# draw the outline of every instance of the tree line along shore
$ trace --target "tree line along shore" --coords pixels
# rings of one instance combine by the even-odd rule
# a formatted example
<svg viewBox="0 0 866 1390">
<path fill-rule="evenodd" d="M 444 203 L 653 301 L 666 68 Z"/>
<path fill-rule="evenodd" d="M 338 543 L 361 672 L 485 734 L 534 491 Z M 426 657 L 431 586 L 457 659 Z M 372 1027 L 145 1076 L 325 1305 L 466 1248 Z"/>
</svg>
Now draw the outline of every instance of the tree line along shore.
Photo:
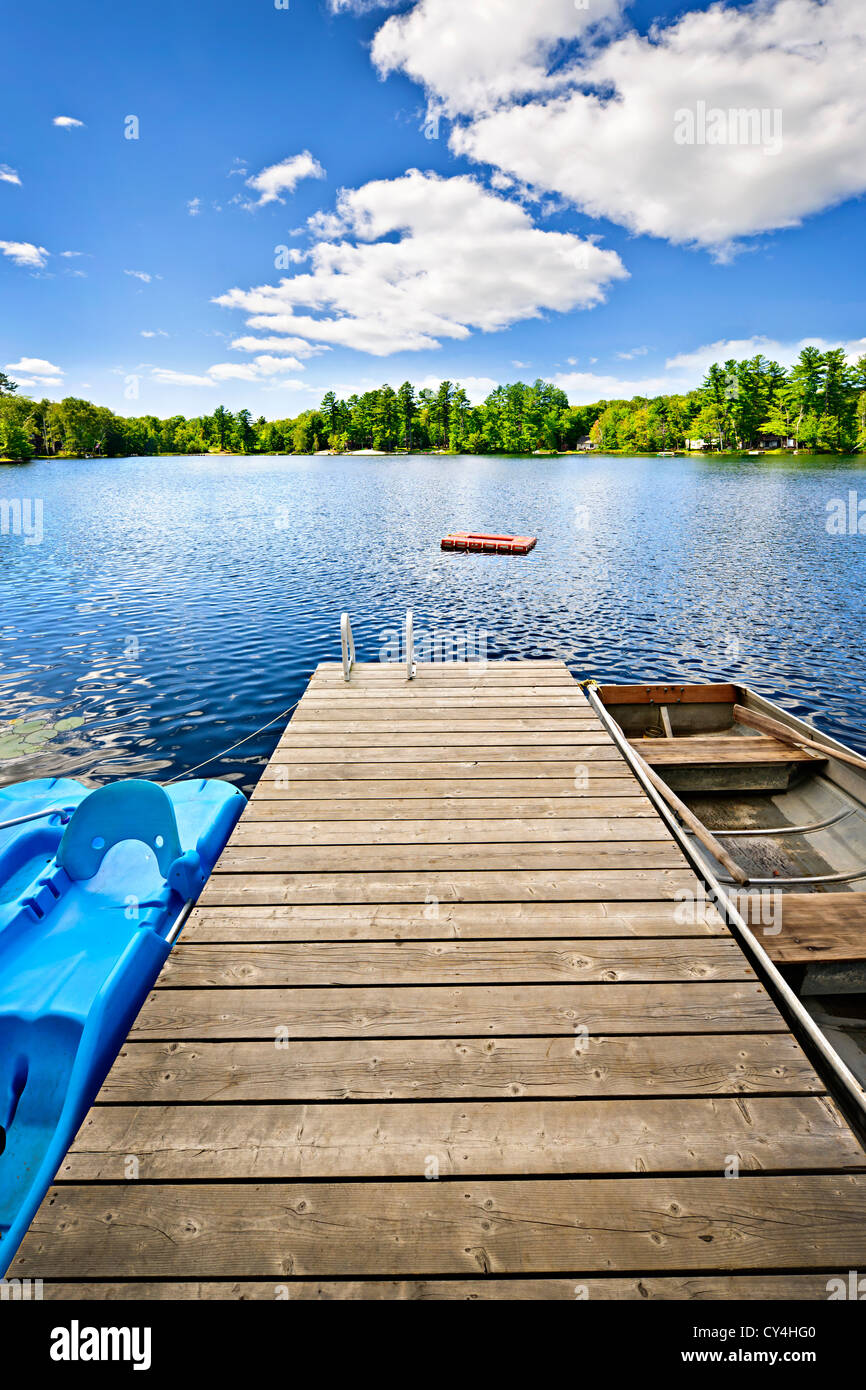
<svg viewBox="0 0 866 1390">
<path fill-rule="evenodd" d="M 711 365 L 701 386 L 684 393 L 571 406 L 563 389 L 543 380 L 499 386 L 480 404 L 472 404 L 461 384 L 443 380 L 438 389 L 386 386 L 341 400 L 328 391 L 319 407 L 282 420 L 253 419 L 250 410 L 230 411 L 219 405 L 212 414 L 193 417 L 119 416 L 107 408 L 71 396 L 59 401 L 31 399 L 0 372 L 0 458 L 19 462 L 35 457 L 104 457 L 220 453 L 253 454 L 440 451 L 461 454 L 510 454 L 557 453 L 586 449 L 627 453 L 655 453 L 691 449 L 725 452 L 776 450 L 846 454 L 866 451 L 866 354 L 852 366 L 842 349 L 807 347 L 789 370 L 762 356 Z"/>
</svg>

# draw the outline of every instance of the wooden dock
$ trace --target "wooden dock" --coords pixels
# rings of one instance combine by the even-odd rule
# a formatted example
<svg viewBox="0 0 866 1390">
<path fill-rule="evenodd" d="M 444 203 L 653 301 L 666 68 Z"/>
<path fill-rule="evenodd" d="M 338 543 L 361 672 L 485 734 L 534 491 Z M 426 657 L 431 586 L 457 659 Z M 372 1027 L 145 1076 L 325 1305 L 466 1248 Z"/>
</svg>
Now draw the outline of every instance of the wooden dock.
<svg viewBox="0 0 866 1390">
<path fill-rule="evenodd" d="M 42 1278 L 46 1298 L 827 1298 L 827 1279 L 866 1268 L 866 1156 L 726 926 L 704 899 L 681 851 L 560 661 L 421 666 L 410 684 L 401 666 L 358 665 L 347 684 L 338 665 L 320 665 L 21 1248 L 9 1276 Z"/>
</svg>

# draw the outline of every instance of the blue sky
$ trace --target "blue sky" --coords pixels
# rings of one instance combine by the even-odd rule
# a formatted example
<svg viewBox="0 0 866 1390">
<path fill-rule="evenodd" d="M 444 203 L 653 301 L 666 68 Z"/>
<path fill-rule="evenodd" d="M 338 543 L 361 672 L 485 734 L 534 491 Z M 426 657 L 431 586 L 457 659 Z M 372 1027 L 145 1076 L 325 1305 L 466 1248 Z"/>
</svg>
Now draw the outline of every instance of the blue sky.
<svg viewBox="0 0 866 1390">
<path fill-rule="evenodd" d="M 331 385 L 345 393 L 390 381 L 462 380 L 479 399 L 493 382 L 543 376 L 559 381 L 574 401 L 693 386 L 714 358 L 760 351 L 790 361 L 804 339 L 866 351 L 862 192 L 866 187 L 866 54 L 859 0 L 764 0 L 711 7 L 616 0 L 432 0 L 378 5 L 356 0 L 216 0 L 140 5 L 47 3 L 6 8 L 4 81 L 0 90 L 0 364 L 34 396 L 82 395 L 127 414 L 195 414 L 223 404 L 274 418 L 316 405 Z M 710 140 L 706 112 L 725 115 Z M 728 117 L 739 111 L 758 113 L 757 125 Z"/>
</svg>

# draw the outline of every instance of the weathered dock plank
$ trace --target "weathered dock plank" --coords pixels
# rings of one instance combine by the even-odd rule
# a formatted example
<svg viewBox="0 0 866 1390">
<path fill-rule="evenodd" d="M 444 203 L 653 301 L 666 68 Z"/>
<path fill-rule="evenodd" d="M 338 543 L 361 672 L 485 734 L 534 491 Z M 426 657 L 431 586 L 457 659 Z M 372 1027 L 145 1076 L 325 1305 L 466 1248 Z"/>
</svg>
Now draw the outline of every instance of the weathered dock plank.
<svg viewBox="0 0 866 1390">
<path fill-rule="evenodd" d="M 574 805 L 582 799 L 584 781 L 593 798 L 613 797 L 633 799 L 635 783 L 626 770 L 614 763 L 593 765 L 576 760 L 568 766 L 568 775 L 556 775 L 556 764 L 543 767 L 539 775 L 524 775 L 503 779 L 497 769 L 485 776 L 477 775 L 461 779 L 450 768 L 448 777 L 411 778 L 396 776 L 390 779 L 353 776 L 342 780 L 335 777 L 289 775 L 287 768 L 265 774 L 252 794 L 252 800 L 337 800 L 355 802 L 361 799 L 382 805 L 383 798 L 412 799 L 450 798 L 456 800 L 499 797 L 504 814 L 515 798 L 561 798 L 562 815 L 576 815 Z M 598 768 L 612 768 L 612 775 L 600 774 Z"/>
<path fill-rule="evenodd" d="M 418 909 L 450 902 L 595 901 L 600 898 L 630 900 L 654 896 L 674 900 L 693 889 L 694 877 L 686 867 L 648 870 L 636 866 L 632 868 L 597 868 L 549 870 L 474 870 L 347 872 L 340 873 L 264 872 L 254 874 L 223 871 L 214 873 L 200 899 L 202 905 L 267 905 L 285 903 L 410 903 Z"/>
<path fill-rule="evenodd" d="M 50 1190 L 18 1255 L 14 1272 L 23 1277 L 96 1279 L 156 1277 L 176 1278 L 409 1276 L 423 1269 L 432 1274 L 474 1277 L 488 1273 L 610 1272 L 616 1270 L 730 1272 L 768 1268 L 859 1269 L 866 1263 L 866 1175 L 745 1175 L 736 1180 L 690 1176 L 568 1179 L 481 1179 L 397 1182 L 185 1184 L 59 1184 Z"/>
<path fill-rule="evenodd" d="M 164 1182 L 202 1180 L 416 1178 L 434 1165 L 436 1177 L 601 1174 L 681 1171 L 716 1175 L 721 1152 L 735 1156 L 742 1170 L 783 1171 L 832 1167 L 866 1171 L 866 1155 L 831 1103 L 822 1097 L 753 1099 L 565 1100 L 429 1103 L 308 1104 L 101 1106 L 92 1110 L 59 1173 L 65 1181 L 122 1181 L 130 1153 L 138 1157 L 138 1180 Z"/>
<path fill-rule="evenodd" d="M 577 1030 L 606 1034 L 701 1033 L 788 1030 L 761 984 L 702 982 L 670 984 L 598 984 L 442 986 L 359 986 L 352 989 L 255 987 L 177 990 L 160 986 L 147 998 L 131 1036 L 154 1039 L 369 1037 L 410 1037 L 472 1035 L 575 1035 Z"/>
<path fill-rule="evenodd" d="M 531 824 L 537 820 L 616 819 L 637 817 L 657 820 L 657 814 L 648 799 L 632 784 L 621 783 L 616 795 L 569 797 L 548 795 L 532 796 L 482 796 L 392 797 L 384 796 L 347 798 L 343 800 L 305 798 L 254 796 L 246 809 L 242 823 L 247 826 L 256 821 L 265 820 L 288 826 L 300 821 L 332 825 L 332 834 L 344 833 L 334 823 L 346 821 L 374 821 L 384 817 L 399 835 L 398 821 L 421 819 L 431 826 L 431 835 L 443 827 L 443 823 L 464 820 L 512 820 L 516 817 L 524 824 Z"/>
<path fill-rule="evenodd" d="M 184 931 L 183 942 L 316 941 L 334 940 L 523 939 L 554 937 L 571 938 L 728 936 L 728 931 L 715 909 L 707 906 L 683 913 L 681 903 L 671 900 L 605 901 L 511 902 L 507 908 L 508 936 L 503 938 L 504 904 L 459 902 L 428 904 L 420 912 L 416 904 L 288 904 L 200 908 L 194 911 Z"/>
<path fill-rule="evenodd" d="M 284 1101 L 413 1100 L 717 1096 L 822 1093 L 825 1087 L 794 1039 L 787 1033 L 755 1034 L 729 1033 L 689 1036 L 686 1050 L 680 1035 L 593 1036 L 591 1046 L 579 1052 L 572 1037 L 552 1036 L 533 1037 L 293 1040 L 290 1049 L 275 1048 L 273 1038 L 250 1041 L 128 1041 L 104 1084 L 101 1101 L 134 1105 Z"/>
<path fill-rule="evenodd" d="M 512 844 L 503 846 L 487 841 L 477 844 L 431 844 L 416 846 L 370 845 L 343 846 L 339 857 L 342 872 L 381 873 L 410 870 L 413 874 L 437 871 L 504 870 L 516 873 L 536 869 L 647 869 L 682 868 L 684 859 L 678 846 L 668 842 L 598 842 L 588 847 L 572 843 Z M 223 853 L 222 870 L 225 874 L 240 873 L 247 875 L 325 872 L 333 866 L 335 856 L 332 846 L 287 846 L 276 844 L 254 845 L 237 844 Z"/>
<path fill-rule="evenodd" d="M 673 842 L 667 829 L 657 818 L 646 815 L 598 818 L 559 818 L 553 825 L 550 818 L 453 819 L 428 817 L 420 819 L 398 818 L 336 822 L 299 820 L 295 821 L 267 820 L 262 816 L 260 802 L 257 815 L 251 816 L 233 839 L 234 846 L 310 845 L 314 846 L 385 845 L 409 845 L 440 846 L 447 844 L 467 845 L 544 843 L 559 849 L 580 842 L 594 844 L 611 841 L 626 845 L 651 841 Z"/>
<path fill-rule="evenodd" d="M 735 941 L 713 938 L 669 939 L 657 940 L 540 943 L 519 941 L 465 942 L 369 942 L 362 954 L 355 943 L 324 942 L 311 951 L 308 943 L 236 944 L 229 955 L 222 945 L 179 944 L 166 964 L 161 982 L 165 986 L 191 989 L 240 985 L 279 986 L 351 986 L 373 982 L 397 985 L 504 983 L 676 982 L 682 980 L 749 980 L 755 976 Z"/>
</svg>

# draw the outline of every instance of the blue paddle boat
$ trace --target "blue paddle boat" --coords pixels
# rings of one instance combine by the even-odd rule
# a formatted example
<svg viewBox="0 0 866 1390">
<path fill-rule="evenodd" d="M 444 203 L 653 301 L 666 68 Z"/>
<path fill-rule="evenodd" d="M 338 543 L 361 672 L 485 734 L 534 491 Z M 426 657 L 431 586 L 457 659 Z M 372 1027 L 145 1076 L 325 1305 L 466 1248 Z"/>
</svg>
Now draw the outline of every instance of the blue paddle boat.
<svg viewBox="0 0 866 1390">
<path fill-rule="evenodd" d="M 189 780 L 163 787 L 143 780 L 122 781 L 91 790 L 69 779 L 43 779 L 0 788 L 0 1274 L 4 1273 L 164 962 L 190 905 L 196 900 L 246 803 L 239 790 L 219 780 Z"/>
</svg>

